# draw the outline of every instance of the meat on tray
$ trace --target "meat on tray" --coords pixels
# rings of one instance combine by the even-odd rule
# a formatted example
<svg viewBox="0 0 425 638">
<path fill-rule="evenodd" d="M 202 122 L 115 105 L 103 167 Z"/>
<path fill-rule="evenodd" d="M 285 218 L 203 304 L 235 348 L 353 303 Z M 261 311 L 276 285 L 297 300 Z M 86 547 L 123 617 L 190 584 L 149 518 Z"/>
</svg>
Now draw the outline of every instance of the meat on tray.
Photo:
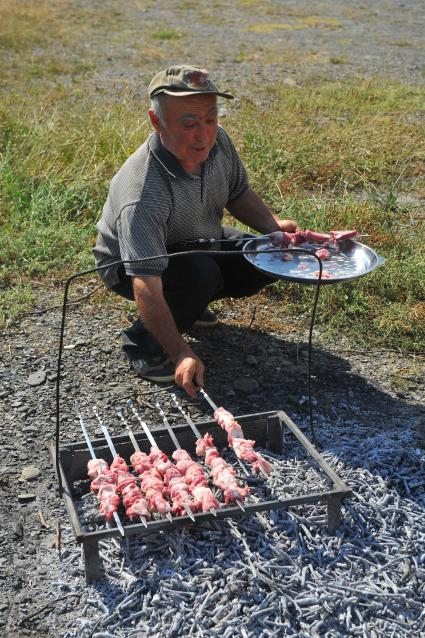
<svg viewBox="0 0 425 638">
<path fill-rule="evenodd" d="M 217 422 L 227 433 L 229 446 L 233 448 L 238 458 L 247 461 L 253 468 L 256 472 L 262 471 L 266 474 L 269 474 L 271 470 L 271 464 L 252 448 L 255 446 L 255 441 L 251 440 L 245 439 L 240 425 L 235 420 L 232 414 L 223 407 L 219 407 L 214 412 L 214 417 Z"/>
<path fill-rule="evenodd" d="M 317 250 L 316 249 L 315 254 L 316 256 L 323 260 L 328 260 L 331 258 L 331 254 L 326 248 L 322 248 Z"/>
<path fill-rule="evenodd" d="M 277 247 L 291 247 L 298 246 L 304 243 L 321 244 L 325 246 L 332 246 L 336 247 L 339 243 L 347 239 L 353 239 L 358 236 L 358 232 L 354 230 L 345 230 L 331 231 L 328 233 L 321 233 L 309 230 L 298 230 L 293 233 L 282 231 L 275 231 L 270 234 L 270 238 L 273 245 Z"/>
</svg>

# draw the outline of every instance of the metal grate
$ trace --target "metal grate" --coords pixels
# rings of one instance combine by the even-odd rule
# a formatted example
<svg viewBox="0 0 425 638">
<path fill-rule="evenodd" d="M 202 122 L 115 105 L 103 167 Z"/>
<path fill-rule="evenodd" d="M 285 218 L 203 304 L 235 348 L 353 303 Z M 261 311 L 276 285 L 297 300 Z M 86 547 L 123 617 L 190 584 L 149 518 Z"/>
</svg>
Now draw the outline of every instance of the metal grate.
<svg viewBox="0 0 425 638">
<path fill-rule="evenodd" d="M 326 479 L 326 484 L 322 483 L 318 489 L 306 494 L 276 497 L 272 488 L 268 489 L 268 481 L 242 475 L 241 479 L 249 483 L 252 491 L 244 503 L 243 510 L 237 505 L 222 506 L 216 513 L 216 518 L 237 518 L 258 512 L 307 504 L 326 504 L 328 532 L 333 534 L 339 526 L 341 514 L 341 501 L 351 493 L 348 487 L 330 467 L 286 413 L 282 411 L 274 411 L 236 417 L 246 436 L 256 441 L 256 446 L 270 452 L 272 456 L 285 454 L 285 438 L 292 433 L 310 459 L 319 466 Z M 122 536 L 117 527 L 107 527 L 103 524 L 90 530 L 85 526 L 81 504 L 84 494 L 88 493 L 90 484 L 87 474 L 87 462 L 91 458 L 85 441 L 59 447 L 59 459 L 56 458 L 55 442 L 49 442 L 49 449 L 55 467 L 59 467 L 63 484 L 63 496 L 76 541 L 83 546 L 86 579 L 88 583 L 100 577 L 99 541 L 106 538 Z M 172 516 L 172 522 L 160 518 L 149 520 L 147 524 L 128 522 L 124 525 L 124 536 L 146 535 L 173 528 L 196 525 L 215 518 L 210 512 L 199 512 L 194 514 L 195 523 L 187 516 Z M 218 450 L 227 446 L 226 434 L 213 420 L 196 424 L 202 436 L 208 431 L 213 437 Z M 195 456 L 195 437 L 188 425 L 174 425 L 173 429 L 182 447 Z M 166 428 L 154 427 L 155 442 L 166 454 L 171 455 L 175 448 Z M 128 460 L 134 450 L 127 434 L 111 438 L 119 455 Z M 105 459 L 109 464 L 112 460 L 112 455 L 104 439 L 94 439 L 92 443 L 97 456 Z M 150 444 L 145 433 L 136 431 L 135 436 L 141 450 L 148 453 L 150 449 Z M 280 468 L 276 462 L 276 471 Z"/>
</svg>

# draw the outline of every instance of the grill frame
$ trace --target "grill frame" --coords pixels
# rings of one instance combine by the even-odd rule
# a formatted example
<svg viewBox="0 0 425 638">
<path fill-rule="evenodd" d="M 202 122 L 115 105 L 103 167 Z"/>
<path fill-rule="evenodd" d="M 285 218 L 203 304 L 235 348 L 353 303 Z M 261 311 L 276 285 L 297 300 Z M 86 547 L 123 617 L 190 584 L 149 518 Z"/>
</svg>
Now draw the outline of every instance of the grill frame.
<svg viewBox="0 0 425 638">
<path fill-rule="evenodd" d="M 194 513 L 195 523 L 187 516 L 173 517 L 172 524 L 166 520 L 149 521 L 146 528 L 142 523 L 133 523 L 124 525 L 125 536 L 142 536 L 164 530 L 189 526 L 211 520 L 231 517 L 236 518 L 262 511 L 281 509 L 304 504 L 327 503 L 327 525 L 329 534 L 334 534 L 341 521 L 341 501 L 351 495 L 351 491 L 342 479 L 333 471 L 325 460 L 285 412 L 278 410 L 234 417 L 242 427 L 246 438 L 254 439 L 257 446 L 282 455 L 286 429 L 293 434 L 310 457 L 316 462 L 333 485 L 333 489 L 282 499 L 271 499 L 252 504 L 244 503 L 245 513 L 237 506 L 227 506 L 217 510 L 217 518 L 208 512 Z M 76 541 L 82 544 L 86 580 L 87 584 L 100 577 L 100 561 L 98 544 L 101 539 L 122 537 L 117 527 L 87 532 L 83 530 L 76 506 L 77 499 L 75 488 L 76 481 L 87 480 L 87 462 L 91 458 L 85 441 L 67 444 L 59 448 L 59 459 L 56 458 L 56 446 L 54 441 L 49 441 L 48 446 L 54 467 L 60 469 L 63 488 L 62 494 Z M 214 438 L 214 443 L 219 450 L 227 445 L 226 433 L 212 420 L 196 423 L 202 436 L 208 431 Z M 195 457 L 195 437 L 188 424 L 173 425 L 174 431 L 182 447 Z M 157 444 L 166 454 L 171 454 L 175 448 L 167 431 L 163 426 L 159 425 L 151 429 Z M 119 455 L 127 459 L 135 451 L 126 434 L 111 438 Z M 97 457 L 105 459 L 108 463 L 112 463 L 112 455 L 104 439 L 93 439 L 92 443 Z M 144 432 L 135 432 L 135 437 L 142 451 L 149 452 L 150 444 Z"/>
</svg>

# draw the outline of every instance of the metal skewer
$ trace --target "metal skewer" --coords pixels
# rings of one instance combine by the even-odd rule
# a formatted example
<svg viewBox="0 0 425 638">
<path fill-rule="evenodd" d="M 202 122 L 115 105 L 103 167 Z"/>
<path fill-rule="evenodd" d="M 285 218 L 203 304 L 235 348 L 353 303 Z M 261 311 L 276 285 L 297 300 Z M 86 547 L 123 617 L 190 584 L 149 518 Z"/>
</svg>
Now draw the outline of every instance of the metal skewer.
<svg viewBox="0 0 425 638">
<path fill-rule="evenodd" d="M 88 448 L 92 459 L 94 460 L 97 458 L 93 447 L 91 442 L 87 431 L 83 421 L 82 415 L 79 409 L 77 400 L 75 403 L 75 407 L 82 431 Z M 113 512 L 113 516 L 118 529 L 123 537 L 126 536 L 121 522 L 117 512 Z"/>
<path fill-rule="evenodd" d="M 200 392 L 214 410 L 215 412 L 218 408 L 218 407 L 209 396 L 202 387 L 201 389 L 200 387 Z M 260 469 L 259 467 L 259 472 L 266 478 L 268 478 L 268 476 L 261 467 Z"/>
<path fill-rule="evenodd" d="M 133 446 L 137 452 L 140 452 L 140 448 L 138 444 L 130 427 L 122 414 L 121 410 L 117 409 L 116 412 L 118 417 L 124 425 L 128 431 L 129 437 L 133 445 Z M 147 529 L 148 526 L 145 517 L 141 516 L 140 515 L 140 519 L 143 524 Z"/>
<path fill-rule="evenodd" d="M 182 449 L 167 419 L 158 402 L 156 402 L 155 405 L 159 412 L 162 418 L 164 424 L 174 444 L 177 449 Z M 187 503 L 183 503 L 183 507 L 190 518 L 195 523 L 195 519 L 193 513 Z"/>
<path fill-rule="evenodd" d="M 200 392 L 210 405 L 213 409 L 215 412 L 218 408 L 218 406 L 216 405 L 202 387 L 201 389 L 200 387 Z"/>
<path fill-rule="evenodd" d="M 177 450 L 182 448 L 165 414 L 161 408 L 159 403 L 156 400 L 155 405 L 172 440 Z M 188 506 L 184 505 L 186 511 L 193 521 L 195 521 L 193 514 Z M 209 510 L 214 516 L 217 516 L 217 513 L 214 507 Z"/>
<path fill-rule="evenodd" d="M 182 407 L 179 403 L 175 394 L 171 394 L 171 398 L 175 405 L 181 413 L 186 420 L 189 425 L 197 438 L 198 439 L 202 440 L 202 437 L 199 431 L 196 427 L 194 423 L 189 414 L 184 411 Z M 245 512 L 245 509 L 242 504 L 238 499 L 235 499 L 236 504 L 238 505 L 241 510 Z M 248 472 L 239 459 L 237 459 L 244 471 L 248 474 Z"/>
<path fill-rule="evenodd" d="M 152 447 L 158 447 L 146 423 L 141 418 L 132 401 L 128 399 L 127 404 L 130 408 L 142 427 Z M 165 516 L 172 524 L 172 517 L 169 512 Z M 133 445 L 135 444 L 131 438 Z M 136 441 L 136 445 L 138 446 Z"/>
</svg>

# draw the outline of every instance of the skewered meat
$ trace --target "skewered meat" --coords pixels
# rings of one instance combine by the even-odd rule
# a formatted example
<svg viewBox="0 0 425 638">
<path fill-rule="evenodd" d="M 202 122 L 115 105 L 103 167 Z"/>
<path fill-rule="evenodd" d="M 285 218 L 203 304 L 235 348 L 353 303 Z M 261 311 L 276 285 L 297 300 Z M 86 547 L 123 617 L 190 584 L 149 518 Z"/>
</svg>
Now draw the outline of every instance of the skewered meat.
<svg viewBox="0 0 425 638">
<path fill-rule="evenodd" d="M 126 472 L 130 471 L 126 462 L 121 456 L 117 455 L 113 460 L 110 467 L 113 470 L 121 470 Z"/>
<path fill-rule="evenodd" d="M 220 508 L 220 503 L 213 495 L 208 485 L 208 480 L 204 470 L 201 466 L 192 459 L 186 450 L 180 449 L 173 452 L 173 459 L 177 461 L 176 468 L 181 472 L 188 487 L 190 493 L 194 496 L 196 488 L 203 487 L 203 491 L 197 491 L 198 497 L 193 499 L 190 506 L 196 509 L 202 509 L 202 511 L 208 511 L 212 508 Z"/>
<path fill-rule="evenodd" d="M 166 460 L 162 459 L 163 458 L 158 458 L 154 461 L 153 466 L 159 473 L 162 476 L 164 476 L 167 470 L 173 467 L 173 463 L 166 457 Z M 166 456 L 165 454 L 163 455 Z"/>
<path fill-rule="evenodd" d="M 202 439 L 197 439 L 196 444 L 196 456 L 205 456 L 208 450 L 214 447 L 213 442 L 213 437 L 207 432 Z M 218 456 L 218 450 L 217 453 Z"/>
<path fill-rule="evenodd" d="M 214 417 L 220 426 L 227 432 L 228 436 L 228 442 L 231 447 L 235 438 L 243 438 L 243 433 L 241 428 L 238 423 L 234 420 L 233 415 L 222 407 L 220 407 L 214 412 Z"/>
<path fill-rule="evenodd" d="M 272 468 L 271 464 L 259 454 L 253 450 L 255 443 L 253 440 L 241 439 L 235 439 L 233 442 L 233 447 L 238 458 L 245 460 L 250 463 L 255 471 L 260 471 L 260 469 L 267 474 L 269 474 Z"/>
<path fill-rule="evenodd" d="M 116 491 L 116 487 L 112 484 L 104 483 L 100 486 L 98 493 L 98 497 L 100 502 L 100 511 L 104 516 L 107 521 L 109 521 L 112 519 L 114 512 L 116 512 L 120 502 L 120 498 Z"/>
<path fill-rule="evenodd" d="M 243 501 L 246 496 L 249 492 L 249 486 L 240 487 L 235 477 L 236 473 L 234 469 L 220 456 L 217 449 L 214 445 L 212 436 L 207 432 L 203 438 L 197 440 L 196 449 L 197 455 L 205 457 L 205 463 L 212 469 L 212 478 L 213 484 L 223 491 L 225 502 L 227 504 L 236 500 Z"/>
<path fill-rule="evenodd" d="M 195 505 L 199 510 L 204 511 L 209 511 L 212 509 L 217 509 L 221 507 L 220 503 L 217 498 L 213 495 L 212 491 L 207 487 L 202 485 L 198 485 L 193 488 L 192 494 L 194 498 Z"/>
<path fill-rule="evenodd" d="M 273 246 L 280 247 L 288 247 L 297 246 L 305 242 L 322 244 L 327 245 L 332 244 L 335 246 L 339 243 L 347 239 L 352 239 L 358 235 L 358 232 L 354 230 L 345 230 L 331 231 L 328 233 L 321 233 L 309 230 L 299 230 L 293 233 L 290 233 L 282 231 L 276 231 L 270 234 L 270 238 Z"/>
<path fill-rule="evenodd" d="M 240 426 L 234 419 L 233 415 L 224 408 L 219 406 L 214 413 L 214 417 L 218 423 L 228 434 L 228 440 L 229 444 L 234 450 L 236 454 L 239 458 L 244 458 L 241 454 L 248 458 L 244 459 L 250 463 L 255 471 L 264 471 L 267 475 L 271 470 L 271 465 L 257 452 L 252 449 L 256 442 L 250 441 L 246 443 L 241 443 L 241 441 L 247 441 L 244 437 L 243 432 Z"/>
<path fill-rule="evenodd" d="M 150 514 L 147 501 L 143 497 L 141 490 L 137 485 L 135 476 L 130 471 L 126 462 L 122 458 L 117 456 L 114 460 L 121 459 L 115 464 L 120 468 L 116 472 L 116 486 L 117 492 L 121 495 L 124 506 L 126 510 L 126 514 L 131 520 L 140 519 L 140 517 L 150 519 Z"/>
<path fill-rule="evenodd" d="M 235 470 L 227 464 L 225 460 L 220 457 L 216 457 L 211 461 L 212 476 L 214 484 L 222 490 L 226 505 L 237 500 L 243 501 L 249 492 L 249 488 L 247 484 L 241 488 L 238 484 L 235 477 Z"/>
<path fill-rule="evenodd" d="M 161 476 L 155 468 L 151 469 L 146 471 L 140 476 L 141 480 L 141 490 L 145 496 L 150 508 L 155 509 L 159 514 L 163 516 L 171 510 L 169 503 L 165 500 L 164 495 L 167 494 L 167 489 Z"/>
<path fill-rule="evenodd" d="M 169 460 L 168 459 L 167 455 L 161 451 L 158 447 L 154 446 L 152 446 L 150 451 L 149 458 L 152 463 L 159 459 L 165 461 Z"/>
<path fill-rule="evenodd" d="M 102 461 L 102 463 L 98 463 L 97 466 L 98 475 L 91 481 L 90 490 L 96 493 L 100 504 L 100 511 L 105 517 L 107 521 L 111 520 L 118 507 L 121 499 L 117 493 L 116 484 L 116 472 L 113 470 L 108 468 L 108 464 L 102 459 L 95 459 L 98 461 Z M 88 462 L 88 471 L 92 474 L 95 466 L 94 459 Z"/>
<path fill-rule="evenodd" d="M 115 484 L 116 478 L 116 474 L 114 470 L 106 469 L 94 479 L 92 481 L 90 486 L 90 490 L 95 493 L 99 491 L 100 487 L 105 484 Z"/>
<path fill-rule="evenodd" d="M 130 461 L 134 469 L 140 476 L 144 471 L 152 469 L 152 463 L 150 459 L 148 454 L 140 451 L 136 451 L 130 458 Z"/>
<path fill-rule="evenodd" d="M 97 459 L 92 459 L 88 461 L 88 475 L 91 480 L 94 480 L 98 475 L 103 473 L 103 471 L 108 470 L 108 463 L 103 459 L 99 459 L 95 458 Z"/>
<path fill-rule="evenodd" d="M 173 505 L 172 509 L 173 513 L 180 515 L 186 512 L 184 506 L 189 507 L 192 512 L 196 512 L 197 507 L 190 492 L 190 489 L 183 476 L 180 473 L 180 476 L 175 476 L 170 479 L 169 486 L 170 495 L 172 499 Z"/>
</svg>

